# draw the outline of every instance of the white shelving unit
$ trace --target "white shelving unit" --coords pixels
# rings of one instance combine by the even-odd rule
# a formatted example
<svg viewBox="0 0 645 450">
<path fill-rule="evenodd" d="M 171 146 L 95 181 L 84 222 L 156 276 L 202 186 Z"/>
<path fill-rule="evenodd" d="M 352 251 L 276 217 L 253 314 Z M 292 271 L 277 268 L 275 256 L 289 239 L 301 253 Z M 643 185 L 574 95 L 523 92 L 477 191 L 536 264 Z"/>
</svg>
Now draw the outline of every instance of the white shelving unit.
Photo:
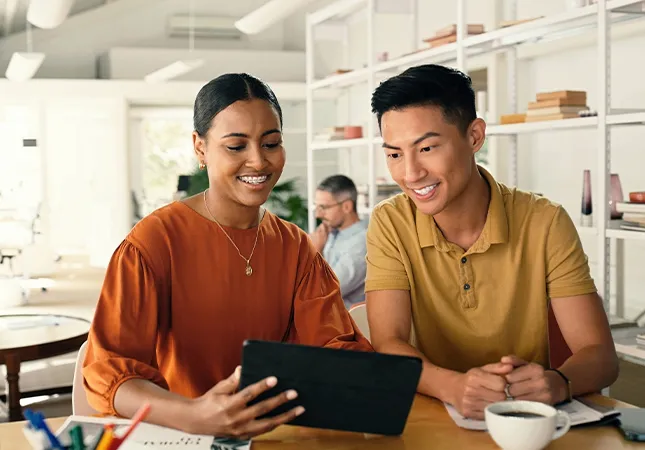
<svg viewBox="0 0 645 450">
<path fill-rule="evenodd" d="M 552 17 L 538 20 L 521 25 L 532 25 L 531 29 L 535 32 L 542 27 L 549 27 L 555 32 L 594 27 L 597 34 L 598 106 L 598 116 L 554 121 L 532 122 L 504 125 L 489 125 L 487 132 L 489 136 L 508 136 L 511 140 L 511 172 L 508 177 L 512 180 L 517 181 L 517 136 L 524 134 L 542 132 L 561 132 L 569 130 L 588 130 L 597 134 L 598 147 L 596 152 L 597 172 L 601 174 L 595 194 L 601 199 L 594 214 L 598 219 L 596 227 L 578 227 L 578 231 L 581 236 L 591 236 L 597 239 L 599 269 L 595 280 L 600 289 L 606 312 L 610 314 L 610 304 L 611 282 L 610 267 L 612 243 L 617 255 L 616 286 L 616 317 L 609 317 L 613 327 L 637 327 L 635 321 L 624 318 L 624 271 L 622 267 L 625 240 L 645 240 L 645 232 L 618 229 L 609 222 L 609 179 L 611 171 L 611 144 L 610 133 L 612 128 L 624 126 L 645 126 L 645 103 L 642 111 L 616 110 L 611 107 L 611 33 L 612 25 L 620 22 L 642 18 L 645 11 L 645 1 L 613 0 L 600 0 L 595 4 Z M 516 98 L 516 75 L 513 68 L 510 74 L 509 87 L 509 98 Z M 511 112 L 518 112 L 516 104 L 511 103 Z M 617 346 L 617 350 L 629 348 L 622 344 Z M 509 52 L 509 57 L 513 59 L 513 52 Z M 515 66 L 512 60 L 509 65 Z"/>
<path fill-rule="evenodd" d="M 564 120 L 548 121 L 531 122 L 503 125 L 487 125 L 487 136 L 516 135 L 537 132 L 562 130 L 585 129 L 597 129 L 599 124 L 598 117 L 585 117 Z M 623 113 L 607 114 L 606 125 L 613 126 L 641 125 L 645 124 L 645 112 L 633 112 L 631 113 Z"/>
<path fill-rule="evenodd" d="M 361 138 L 357 139 L 337 140 L 332 140 L 328 142 L 315 142 L 311 143 L 311 150 L 318 150 L 348 148 L 365 146 L 370 144 L 370 140 L 366 138 Z"/>
<path fill-rule="evenodd" d="M 472 36 L 466 36 L 466 0 L 455 1 L 457 22 L 457 42 L 434 48 L 421 49 L 409 54 L 383 62 L 375 62 L 373 18 L 377 0 L 339 0 L 307 16 L 307 110 L 308 194 L 313 197 L 315 186 L 314 168 L 315 164 L 314 152 L 320 150 L 365 147 L 368 155 L 369 201 L 368 212 L 373 208 L 376 195 L 374 146 L 383 142 L 376 136 L 373 121 L 368 120 L 364 139 L 317 142 L 313 141 L 313 95 L 329 89 L 341 90 L 366 83 L 368 92 L 372 92 L 377 80 L 400 72 L 413 65 L 429 63 L 452 65 L 463 71 L 467 71 L 468 59 L 505 52 L 508 62 L 510 110 L 517 110 L 516 97 L 515 49 L 522 44 L 572 37 L 596 29 L 598 43 L 598 66 L 603 76 L 599 77 L 599 92 L 604 92 L 607 99 L 597 117 L 503 125 L 489 124 L 487 134 L 492 137 L 507 136 L 511 139 L 509 180 L 510 184 L 517 184 L 517 136 L 526 133 L 579 129 L 596 130 L 601 136 L 608 135 L 608 126 L 645 125 L 645 111 L 611 111 L 608 102 L 609 29 L 611 24 L 643 18 L 644 0 L 608 0 L 534 20 Z M 344 45 L 348 46 L 347 37 L 348 18 L 357 13 L 365 13 L 367 20 L 365 39 L 367 43 L 366 66 L 349 72 L 320 79 L 314 79 L 315 29 L 328 23 L 344 28 Z M 600 149 L 597 157 L 602 160 L 601 171 L 606 168 L 609 156 L 608 140 Z M 392 0 L 401 4 L 408 3 L 408 13 L 413 18 L 420 0 Z M 611 237 L 629 238 L 638 236 L 638 232 L 624 233 L 610 232 Z M 515 0 L 509 0 L 506 5 L 510 15 L 509 20 L 515 19 Z M 417 21 L 411 20 L 412 36 L 417 37 Z M 607 192 L 607 180 L 602 180 L 599 192 Z M 312 229 L 315 223 L 312 210 L 308 226 Z M 606 225 L 601 231 L 599 239 L 606 239 Z M 504 0 L 487 0 L 495 2 L 504 7 Z M 370 116 L 369 103 L 366 101 L 366 116 Z M 601 217 L 606 216 L 606 207 L 599 212 Z M 603 278 L 599 283 L 609 289 Z"/>
<path fill-rule="evenodd" d="M 382 143 L 382 139 L 375 136 L 374 122 L 370 120 L 363 139 L 319 143 L 313 141 L 314 131 L 311 126 L 314 112 L 311 106 L 313 92 L 328 88 L 343 89 L 365 82 L 370 93 L 374 89 L 375 79 L 398 73 L 410 66 L 429 63 L 450 65 L 467 72 L 469 58 L 504 53 L 506 57 L 509 106 L 507 112 L 517 112 L 517 46 L 567 38 L 595 32 L 597 45 L 598 99 L 597 116 L 562 120 L 501 125 L 489 123 L 486 131 L 489 137 L 509 140 L 509 184 L 517 185 L 517 137 L 527 133 L 562 132 L 569 130 L 587 130 L 598 135 L 596 156 L 597 172 L 603 174 L 597 182 L 594 197 L 602 199 L 594 212 L 598 226 L 591 228 L 578 227 L 580 235 L 596 237 L 598 246 L 599 270 L 595 280 L 603 297 L 605 309 L 609 314 L 610 284 L 610 253 L 613 243 L 618 254 L 622 256 L 624 240 L 645 240 L 645 232 L 623 230 L 610 227 L 609 214 L 609 179 L 611 168 L 611 147 L 610 132 L 613 127 L 645 126 L 645 102 L 642 110 L 612 110 L 610 97 L 611 47 L 611 25 L 645 18 L 645 0 L 599 0 L 593 4 L 505 28 L 497 29 L 478 35 L 466 36 L 466 0 L 456 0 L 457 42 L 434 48 L 429 48 L 384 62 L 375 62 L 373 17 L 376 0 L 340 0 L 308 16 L 307 21 L 307 64 L 308 106 L 307 113 L 308 193 L 312 197 L 315 187 L 314 182 L 315 152 L 324 148 L 330 149 L 363 146 L 368 150 L 367 165 L 370 183 L 368 213 L 374 205 L 375 193 L 375 163 L 374 146 Z M 337 23 L 362 10 L 367 16 L 367 65 L 351 72 L 318 80 L 314 80 L 314 29 L 327 21 Z M 516 0 L 488 0 L 495 2 L 497 8 L 506 8 L 507 20 L 516 20 Z M 622 288 L 617 285 L 617 312 L 624 311 Z M 411 0 L 409 13 L 415 15 L 418 0 Z M 612 318 L 612 323 L 631 323 L 622 317 Z M 417 36 L 416 21 L 412 20 L 412 35 Z M 311 230 L 315 224 L 312 210 L 309 223 Z M 370 105 L 366 100 L 365 113 L 370 116 Z"/>
<path fill-rule="evenodd" d="M 635 344 L 635 339 L 623 339 L 616 342 L 615 345 L 616 351 L 621 354 L 630 358 L 635 362 L 639 364 L 645 364 L 645 349 Z"/>
<path fill-rule="evenodd" d="M 373 207 L 376 193 L 375 178 L 375 158 L 372 139 L 375 134 L 372 120 L 367 120 L 368 126 L 363 131 L 364 137 L 359 139 L 343 140 L 334 140 L 322 142 L 315 142 L 313 125 L 314 121 L 314 110 L 313 106 L 314 96 L 327 89 L 341 89 L 350 87 L 360 83 L 366 83 L 366 89 L 371 92 L 374 86 L 373 41 L 373 18 L 370 12 L 374 7 L 374 0 L 340 0 L 308 15 L 306 19 L 306 71 L 307 93 L 307 190 L 309 199 L 313 199 L 315 191 L 314 153 L 318 151 L 362 147 L 366 149 L 368 154 L 369 206 Z M 348 44 L 347 18 L 356 12 L 363 10 L 367 15 L 367 33 L 365 37 L 367 44 L 367 66 L 347 73 L 334 75 L 318 80 L 314 79 L 314 50 L 315 28 L 323 26 L 328 23 L 342 24 L 345 48 Z M 315 228 L 315 212 L 310 207 L 308 224 L 310 233 Z M 360 214 L 369 213 L 369 209 L 361 209 Z"/>
</svg>

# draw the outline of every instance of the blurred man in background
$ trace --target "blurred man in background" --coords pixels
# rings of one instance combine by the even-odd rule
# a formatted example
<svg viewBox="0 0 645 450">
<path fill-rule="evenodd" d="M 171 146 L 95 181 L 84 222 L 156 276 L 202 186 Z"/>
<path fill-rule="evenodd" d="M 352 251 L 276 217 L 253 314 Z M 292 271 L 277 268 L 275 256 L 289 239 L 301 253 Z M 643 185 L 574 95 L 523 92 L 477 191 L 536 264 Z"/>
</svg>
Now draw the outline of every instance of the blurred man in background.
<svg viewBox="0 0 645 450">
<path fill-rule="evenodd" d="M 366 237 L 367 223 L 360 220 L 357 211 L 357 190 L 353 180 L 343 175 L 335 175 L 327 178 L 320 183 L 315 194 L 315 205 L 316 217 L 322 221 L 311 236 L 314 245 L 332 268 L 340 282 L 342 294 L 345 304 L 348 309 L 354 304 L 365 301 L 364 284 L 366 273 Z"/>
</svg>

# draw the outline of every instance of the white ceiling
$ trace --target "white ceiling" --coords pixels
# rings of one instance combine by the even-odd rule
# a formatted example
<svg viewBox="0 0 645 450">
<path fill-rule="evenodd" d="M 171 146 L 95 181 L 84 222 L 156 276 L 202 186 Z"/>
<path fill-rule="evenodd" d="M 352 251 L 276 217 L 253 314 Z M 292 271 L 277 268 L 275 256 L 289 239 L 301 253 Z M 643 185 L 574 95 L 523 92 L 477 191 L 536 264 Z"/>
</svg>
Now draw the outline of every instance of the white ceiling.
<svg viewBox="0 0 645 450">
<path fill-rule="evenodd" d="M 5 36 L 25 30 L 26 16 L 29 0 L 0 0 L 0 36 Z M 72 15 L 98 7 L 105 3 L 113 0 L 74 0 L 71 13 Z"/>
<path fill-rule="evenodd" d="M 33 28 L 31 43 L 33 51 L 46 53 L 45 60 L 35 78 L 98 78 L 99 59 L 113 48 L 188 49 L 188 37 L 169 36 L 168 21 L 171 16 L 189 14 L 190 0 L 74 0 L 72 14 L 57 28 L 49 30 Z M 255 35 L 246 35 L 238 41 L 203 38 L 196 38 L 195 49 L 231 49 L 303 51 L 305 46 L 305 16 L 307 11 L 313 11 L 336 0 L 315 0 L 283 21 L 272 25 L 267 30 Z M 4 73 L 13 52 L 27 49 L 27 37 L 25 33 L 26 11 L 30 0 L 0 0 L 0 74 Z M 239 18 L 262 6 L 267 0 L 193 0 L 195 16 L 211 16 Z M 3 28 L 5 22 L 10 26 Z M 10 31 L 5 36 L 4 30 Z"/>
</svg>

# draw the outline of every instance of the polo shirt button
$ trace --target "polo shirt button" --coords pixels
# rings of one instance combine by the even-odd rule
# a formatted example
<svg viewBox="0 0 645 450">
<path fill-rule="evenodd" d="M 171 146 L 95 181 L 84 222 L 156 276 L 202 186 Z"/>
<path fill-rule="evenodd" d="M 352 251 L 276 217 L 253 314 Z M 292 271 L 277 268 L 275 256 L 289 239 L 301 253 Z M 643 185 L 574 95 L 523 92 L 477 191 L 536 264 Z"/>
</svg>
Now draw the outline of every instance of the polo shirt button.
<svg viewBox="0 0 645 450">
<path fill-rule="evenodd" d="M 464 285 L 464 290 L 468 290 L 470 289 L 470 285 L 467 283 L 465 284 Z"/>
<path fill-rule="evenodd" d="M 464 265 L 467 261 L 467 258 L 466 257 L 462 257 L 461 260 L 461 261 Z"/>
</svg>

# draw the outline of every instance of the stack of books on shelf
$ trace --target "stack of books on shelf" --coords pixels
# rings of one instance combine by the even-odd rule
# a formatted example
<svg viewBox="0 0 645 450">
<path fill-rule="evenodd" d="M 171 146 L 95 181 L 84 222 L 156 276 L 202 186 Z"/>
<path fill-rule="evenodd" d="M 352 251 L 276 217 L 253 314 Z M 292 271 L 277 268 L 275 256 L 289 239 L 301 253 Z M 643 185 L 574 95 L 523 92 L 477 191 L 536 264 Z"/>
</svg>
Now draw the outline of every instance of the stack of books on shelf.
<svg viewBox="0 0 645 450">
<path fill-rule="evenodd" d="M 344 139 L 344 127 L 342 126 L 340 127 L 330 127 L 320 131 L 314 135 L 314 141 L 322 142 L 327 141 L 336 140 L 340 140 Z"/>
<path fill-rule="evenodd" d="M 348 125 L 344 126 L 337 126 L 324 129 L 314 135 L 314 142 L 324 142 L 338 140 L 358 139 L 363 137 L 363 131 L 362 126 L 353 126 Z"/>
<path fill-rule="evenodd" d="M 576 118 L 589 109 L 586 103 L 586 91 L 578 91 L 562 90 L 564 91 L 545 92 L 536 94 L 536 101 L 529 103 L 528 110 L 526 114 L 526 122 L 550 120 L 558 120 L 570 118 Z"/>
<path fill-rule="evenodd" d="M 623 214 L 622 221 L 620 228 L 628 230 L 645 232 L 645 203 L 623 202 L 621 203 L 616 203 L 616 211 Z"/>
<path fill-rule="evenodd" d="M 457 38 L 457 24 L 452 24 L 436 31 L 435 35 L 423 40 L 433 48 L 443 45 L 456 42 Z M 467 27 L 467 35 L 475 35 L 485 33 L 484 25 L 480 24 L 469 24 Z"/>
<path fill-rule="evenodd" d="M 636 336 L 636 340 L 637 346 L 645 349 L 645 334 L 640 334 Z"/>
</svg>

